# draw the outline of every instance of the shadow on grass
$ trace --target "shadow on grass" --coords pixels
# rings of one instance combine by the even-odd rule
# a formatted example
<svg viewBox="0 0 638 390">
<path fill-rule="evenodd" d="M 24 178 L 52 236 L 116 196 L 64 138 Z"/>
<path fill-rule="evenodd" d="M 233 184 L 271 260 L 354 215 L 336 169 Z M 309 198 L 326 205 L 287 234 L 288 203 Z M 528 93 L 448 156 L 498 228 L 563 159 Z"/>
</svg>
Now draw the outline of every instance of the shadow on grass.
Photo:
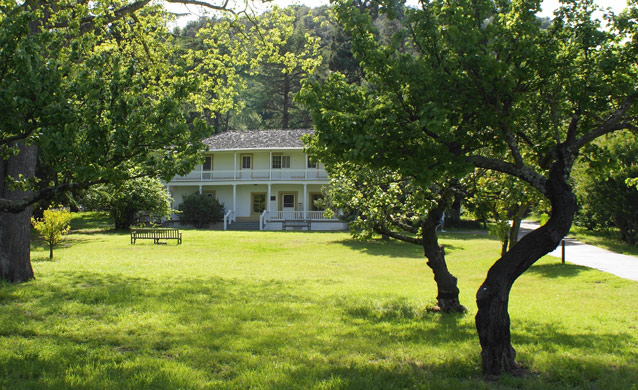
<svg viewBox="0 0 638 390">
<path fill-rule="evenodd" d="M 589 271 L 590 268 L 582 266 L 570 264 L 564 264 L 559 263 L 555 264 L 550 264 L 534 265 L 525 272 L 528 274 L 536 274 L 544 277 L 555 278 L 572 277 L 576 276 L 582 272 Z"/>
<path fill-rule="evenodd" d="M 40 262 L 53 262 L 56 260 L 55 256 L 52 260 L 48 255 L 44 256 L 31 256 L 31 262 L 39 263 Z"/>
<path fill-rule="evenodd" d="M 353 240 L 343 240 L 335 242 L 350 249 L 374 256 L 395 257 L 402 257 L 420 259 L 424 259 L 423 250 L 422 246 L 408 243 L 401 242 L 394 240 L 387 241 L 381 240 L 372 240 L 362 241 L 351 239 Z M 447 254 L 460 248 L 451 244 L 445 244 L 444 246 Z"/>
<path fill-rule="evenodd" d="M 88 388 L 119 389 L 123 388 L 194 389 L 206 387 L 279 389 L 308 388 L 363 389 L 414 388 L 471 389 L 492 387 L 480 379 L 477 338 L 473 324 L 459 316 L 427 312 L 424 308 L 400 298 L 358 299 L 350 297 L 314 299 L 307 291 L 307 281 L 226 279 L 214 277 L 196 279 L 184 274 L 161 280 L 117 274 L 61 272 L 55 278 L 18 285 L 0 284 L 0 339 L 4 341 L 4 351 L 0 353 L 0 388 L 32 388 L 45 389 Z M 574 359 L 560 362 L 563 371 L 546 377 L 533 378 L 512 387 L 521 388 L 600 388 L 595 379 L 589 383 L 560 376 L 592 369 L 591 363 L 578 357 L 613 352 L 614 345 L 622 341 L 626 334 L 565 334 L 560 327 L 531 322 L 516 323 L 514 344 L 542 344 L 545 350 L 557 344 L 574 350 Z M 595 367 L 601 376 L 615 378 L 617 367 L 603 365 Z M 621 374 L 630 379 L 638 377 L 638 369 L 634 365 Z M 438 352 L 432 357 L 421 350 L 435 346 Z M 493 388 L 504 388 L 497 381 Z"/>
</svg>

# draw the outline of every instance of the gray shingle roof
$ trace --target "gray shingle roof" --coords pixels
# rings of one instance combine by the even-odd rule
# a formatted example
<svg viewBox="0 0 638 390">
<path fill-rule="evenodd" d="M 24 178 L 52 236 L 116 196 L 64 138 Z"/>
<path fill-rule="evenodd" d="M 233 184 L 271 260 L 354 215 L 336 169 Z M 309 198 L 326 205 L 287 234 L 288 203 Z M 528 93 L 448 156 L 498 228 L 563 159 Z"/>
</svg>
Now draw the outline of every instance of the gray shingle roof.
<svg viewBox="0 0 638 390">
<path fill-rule="evenodd" d="M 203 140 L 203 143 L 208 146 L 209 150 L 258 149 L 299 149 L 303 148 L 303 143 L 300 138 L 304 135 L 314 133 L 313 129 L 278 129 L 274 130 L 260 130 L 230 131 L 214 135 Z"/>
</svg>

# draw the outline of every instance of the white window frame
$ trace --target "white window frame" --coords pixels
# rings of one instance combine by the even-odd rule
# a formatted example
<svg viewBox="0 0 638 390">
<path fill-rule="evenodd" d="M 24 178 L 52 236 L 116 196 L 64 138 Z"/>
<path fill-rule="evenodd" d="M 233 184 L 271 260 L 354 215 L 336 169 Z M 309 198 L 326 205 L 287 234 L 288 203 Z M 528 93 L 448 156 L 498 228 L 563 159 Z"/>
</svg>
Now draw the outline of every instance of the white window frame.
<svg viewBox="0 0 638 390">
<path fill-rule="evenodd" d="M 288 155 L 273 155 L 272 157 L 271 168 L 274 169 L 289 169 L 291 165 L 290 156 Z"/>
<path fill-rule="evenodd" d="M 245 169 L 249 170 L 252 169 L 252 162 L 253 158 L 252 154 L 244 154 L 240 155 L 240 163 L 241 169 Z M 249 161 L 248 166 L 245 166 L 244 162 L 247 161 Z"/>
<path fill-rule="evenodd" d="M 202 171 L 204 171 L 208 172 L 213 170 L 213 156 L 211 155 L 209 156 L 205 156 L 205 159 L 202 165 Z M 206 166 L 208 161 L 210 164 L 208 168 Z"/>
</svg>

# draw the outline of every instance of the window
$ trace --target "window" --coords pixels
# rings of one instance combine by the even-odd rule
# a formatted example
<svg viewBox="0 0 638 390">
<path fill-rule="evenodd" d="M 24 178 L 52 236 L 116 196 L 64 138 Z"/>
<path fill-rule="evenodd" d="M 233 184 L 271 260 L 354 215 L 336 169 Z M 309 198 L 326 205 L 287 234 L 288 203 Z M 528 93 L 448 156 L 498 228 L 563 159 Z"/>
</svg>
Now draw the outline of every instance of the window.
<svg viewBox="0 0 638 390">
<path fill-rule="evenodd" d="M 252 156 L 250 155 L 242 155 L 241 158 L 241 168 L 244 169 L 251 169 L 252 167 Z"/>
<path fill-rule="evenodd" d="M 273 155 L 272 158 L 272 169 L 290 168 L 290 156 L 284 155 Z"/>
<path fill-rule="evenodd" d="M 294 194 L 284 194 L 282 199 L 283 207 L 286 208 L 294 208 L 295 206 L 295 198 Z"/>
<path fill-rule="evenodd" d="M 318 165 L 316 161 L 315 161 L 309 157 L 307 160 L 307 168 L 312 169 L 316 169 Z"/>
<path fill-rule="evenodd" d="M 203 190 L 203 194 L 208 197 L 215 198 L 216 200 L 216 191 L 214 190 Z"/>
<path fill-rule="evenodd" d="M 213 165 L 213 157 L 211 156 L 206 156 L 203 164 L 202 169 L 204 171 L 212 171 Z"/>
<path fill-rule="evenodd" d="M 266 194 L 253 194 L 253 200 L 252 209 L 253 213 L 259 214 L 263 212 L 265 210 L 266 202 Z"/>
</svg>

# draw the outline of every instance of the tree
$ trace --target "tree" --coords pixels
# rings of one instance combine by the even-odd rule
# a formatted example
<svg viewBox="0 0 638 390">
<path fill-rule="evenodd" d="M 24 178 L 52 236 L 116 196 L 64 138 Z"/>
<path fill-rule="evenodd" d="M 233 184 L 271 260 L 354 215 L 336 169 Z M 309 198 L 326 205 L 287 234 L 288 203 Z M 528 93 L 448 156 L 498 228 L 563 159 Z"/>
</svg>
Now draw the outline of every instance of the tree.
<svg viewBox="0 0 638 390">
<path fill-rule="evenodd" d="M 34 278 L 29 259 L 29 228 L 30 208 L 33 203 L 56 196 L 61 192 L 82 189 L 101 183 L 120 183 L 135 177 L 156 176 L 167 179 L 176 174 L 185 174 L 196 164 L 204 147 L 200 140 L 212 132 L 201 119 L 184 117 L 185 108 L 198 98 L 198 75 L 188 72 L 188 59 L 176 55 L 171 38 L 165 27 L 166 13 L 148 0 L 132 1 L 54 2 L 34 1 L 17 2 L 2 0 L 0 10 L 0 102 L 4 110 L 0 120 L 0 279 L 17 282 Z M 219 90 L 217 103 L 223 106 L 235 91 L 221 80 L 215 87 Z M 214 9 L 225 10 L 225 4 L 198 2 Z"/>
<path fill-rule="evenodd" d="M 31 218 L 31 222 L 36 231 L 41 235 L 49 246 L 50 251 L 49 258 L 53 260 L 53 248 L 61 241 L 63 236 L 69 232 L 70 228 L 71 214 L 69 210 L 60 206 L 56 208 L 51 208 L 51 207 L 44 211 L 43 218 L 39 219 Z"/>
<path fill-rule="evenodd" d="M 630 180 L 638 174 L 638 155 L 636 137 L 626 132 L 613 138 L 607 137 L 600 139 L 584 152 L 580 162 L 575 169 L 576 191 L 581 208 L 576 222 L 592 228 L 614 226 L 620 230 L 620 239 L 630 244 L 638 244 L 638 189 L 630 184 Z"/>
<path fill-rule="evenodd" d="M 178 205 L 178 209 L 181 214 L 180 220 L 184 222 L 192 224 L 198 228 L 204 227 L 210 223 L 214 223 L 220 221 L 224 216 L 224 205 L 215 198 L 206 194 L 202 194 L 195 192 L 197 193 L 188 194 L 183 197 L 183 201 Z"/>
<path fill-rule="evenodd" d="M 349 224 L 352 233 L 355 238 L 370 238 L 372 234 L 376 233 L 402 241 L 421 246 L 428 261 L 427 265 L 432 269 L 437 286 L 437 309 L 443 312 L 466 312 L 466 308 L 460 304 L 456 277 L 449 272 L 445 259 L 445 252 L 443 246 L 439 245 L 436 231 L 443 214 L 453 195 L 455 183 L 434 184 L 427 188 L 420 188 L 411 180 L 389 170 L 373 170 L 366 166 L 360 166 L 345 162 L 334 162 L 335 156 L 324 155 L 321 159 L 325 164 L 332 180 L 327 194 L 332 207 L 345 213 L 355 215 L 355 219 Z"/>
<path fill-rule="evenodd" d="M 315 145 L 354 162 L 391 169 L 427 184 L 441 177 L 461 177 L 476 168 L 493 170 L 522 180 L 546 197 L 551 207 L 551 217 L 547 223 L 524 237 L 495 262 L 477 293 L 478 310 L 475 321 L 482 349 L 482 370 L 488 376 L 519 372 L 510 338 L 509 293 L 516 279 L 541 257 L 555 248 L 569 230 L 577 207 L 570 181 L 572 166 L 582 148 L 597 138 L 624 129 L 636 130 L 638 88 L 635 83 L 638 53 L 638 10 L 635 6 L 620 15 L 606 15 L 609 25 L 605 28 L 591 15 L 595 8 L 591 1 L 570 1 L 558 10 L 550 27 L 544 29 L 537 17 L 538 1 L 444 0 L 421 1 L 419 8 L 407 9 L 395 39 L 387 44 L 377 42 L 368 16 L 359 12 L 348 0 L 336 1 L 334 9 L 339 22 L 353 38 L 353 50 L 363 69 L 367 84 L 360 86 L 346 83 L 342 75 L 334 74 L 324 83 L 306 83 L 299 98 L 310 108 L 316 131 Z M 382 12 L 396 13 L 396 1 L 380 1 Z"/>
</svg>

